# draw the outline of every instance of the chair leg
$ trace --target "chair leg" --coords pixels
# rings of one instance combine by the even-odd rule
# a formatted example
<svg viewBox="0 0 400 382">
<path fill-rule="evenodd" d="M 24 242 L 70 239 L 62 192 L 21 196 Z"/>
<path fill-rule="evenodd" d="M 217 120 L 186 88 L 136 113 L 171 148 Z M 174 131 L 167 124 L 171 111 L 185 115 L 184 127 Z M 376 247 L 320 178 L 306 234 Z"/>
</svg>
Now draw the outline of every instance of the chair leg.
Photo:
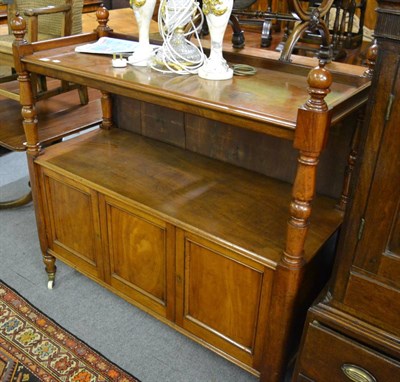
<svg viewBox="0 0 400 382">
<path fill-rule="evenodd" d="M 88 91 L 87 87 L 85 86 L 80 85 L 78 88 L 79 96 L 81 105 L 85 105 L 88 104 L 89 100 Z"/>
<path fill-rule="evenodd" d="M 88 104 L 89 100 L 88 91 L 86 86 L 82 85 L 78 85 L 77 87 L 79 95 L 81 105 L 85 105 Z M 61 84 L 63 91 L 63 92 L 68 91 L 71 89 L 75 88 L 77 86 L 72 87 L 70 82 L 66 81 L 62 81 Z"/>
<path fill-rule="evenodd" d="M 0 210 L 12 208 L 14 208 L 27 204 L 32 201 L 32 195 L 31 190 L 29 193 L 17 199 L 9 201 L 0 202 Z"/>
<path fill-rule="evenodd" d="M 38 89 L 39 93 L 46 92 L 48 90 L 47 87 L 47 83 L 46 78 L 45 76 L 39 75 L 37 81 L 38 79 Z"/>
<path fill-rule="evenodd" d="M 42 94 L 46 92 L 47 92 L 47 86 L 46 77 L 39 74 L 31 73 L 32 89 L 34 93 L 34 95 Z"/>
<path fill-rule="evenodd" d="M 35 73 L 31 73 L 31 80 L 32 88 L 31 86 L 33 98 L 36 99 L 38 95 L 38 77 Z"/>
</svg>

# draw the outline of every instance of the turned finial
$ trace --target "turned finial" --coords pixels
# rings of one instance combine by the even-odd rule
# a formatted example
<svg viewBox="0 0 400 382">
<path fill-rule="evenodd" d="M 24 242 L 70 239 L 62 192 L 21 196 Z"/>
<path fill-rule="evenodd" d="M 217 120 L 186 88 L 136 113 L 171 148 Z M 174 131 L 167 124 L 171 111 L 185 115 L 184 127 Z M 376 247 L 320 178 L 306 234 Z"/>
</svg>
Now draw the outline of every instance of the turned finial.
<svg viewBox="0 0 400 382">
<path fill-rule="evenodd" d="M 25 19 L 21 16 L 20 16 L 19 12 L 16 12 L 15 17 L 11 20 L 10 25 L 13 34 L 14 34 L 16 42 L 20 43 L 25 41 L 24 37 L 26 33 L 26 23 Z"/>
<path fill-rule="evenodd" d="M 96 30 L 98 33 L 100 37 L 104 36 L 108 33 L 107 32 L 111 31 L 111 28 L 108 27 L 107 24 L 109 20 L 109 12 L 107 8 L 102 4 L 97 8 L 96 12 L 96 16 L 98 24 Z"/>
<path fill-rule="evenodd" d="M 325 68 L 325 62 L 320 59 L 319 66 L 312 69 L 309 74 L 307 80 L 309 86 L 308 91 L 310 95 L 310 99 L 306 102 L 305 107 L 306 109 L 318 111 L 325 111 L 329 109 L 324 99 L 330 91 L 330 87 L 332 83 L 332 76 L 330 72 Z"/>
<path fill-rule="evenodd" d="M 373 76 L 377 57 L 378 51 L 378 46 L 376 40 L 374 40 L 373 44 L 369 47 L 367 53 L 366 57 L 367 59 L 366 61 L 368 68 L 364 73 L 363 76 L 370 78 Z"/>
</svg>

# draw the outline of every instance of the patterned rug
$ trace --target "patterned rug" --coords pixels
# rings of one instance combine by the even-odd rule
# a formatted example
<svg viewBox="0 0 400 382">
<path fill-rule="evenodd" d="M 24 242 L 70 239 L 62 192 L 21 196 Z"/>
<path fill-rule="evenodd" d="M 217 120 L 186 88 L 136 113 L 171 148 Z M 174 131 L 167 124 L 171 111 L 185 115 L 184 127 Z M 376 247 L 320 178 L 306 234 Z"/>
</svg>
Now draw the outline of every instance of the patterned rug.
<svg viewBox="0 0 400 382">
<path fill-rule="evenodd" d="M 106 381 L 125 382 L 139 382 L 139 380 L 129 374 L 102 356 L 87 345 L 62 328 L 31 305 L 13 290 L 0 281 L 0 382 L 7 382 L 47 381 L 90 382 Z"/>
</svg>

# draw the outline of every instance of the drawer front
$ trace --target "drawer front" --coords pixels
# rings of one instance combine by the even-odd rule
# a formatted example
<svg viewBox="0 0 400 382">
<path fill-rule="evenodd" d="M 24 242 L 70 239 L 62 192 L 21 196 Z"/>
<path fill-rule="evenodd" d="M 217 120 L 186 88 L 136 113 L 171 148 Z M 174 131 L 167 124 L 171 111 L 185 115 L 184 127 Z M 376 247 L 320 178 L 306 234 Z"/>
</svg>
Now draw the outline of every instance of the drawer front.
<svg viewBox="0 0 400 382">
<path fill-rule="evenodd" d="M 299 378 L 293 380 L 299 381 L 308 380 L 322 382 L 333 381 L 337 382 L 341 381 L 346 382 L 352 381 L 357 382 L 396 382 L 400 380 L 400 362 L 387 357 L 344 336 L 323 326 L 314 320 L 309 325 L 307 331 L 305 340 L 299 361 Z"/>
</svg>

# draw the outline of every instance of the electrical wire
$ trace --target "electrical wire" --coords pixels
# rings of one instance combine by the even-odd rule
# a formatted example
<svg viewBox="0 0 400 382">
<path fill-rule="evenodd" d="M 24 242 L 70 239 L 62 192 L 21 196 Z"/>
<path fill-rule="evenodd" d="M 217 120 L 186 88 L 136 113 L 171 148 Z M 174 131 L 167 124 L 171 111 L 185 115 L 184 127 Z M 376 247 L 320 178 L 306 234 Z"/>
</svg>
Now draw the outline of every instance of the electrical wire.
<svg viewBox="0 0 400 382">
<path fill-rule="evenodd" d="M 243 64 L 236 64 L 232 66 L 232 67 L 234 75 L 243 76 L 248 76 L 255 75 L 257 71 L 256 71 L 255 67 L 249 65 Z"/>
<path fill-rule="evenodd" d="M 155 70 L 164 73 L 187 74 L 197 74 L 199 68 L 203 65 L 205 58 L 199 35 L 204 21 L 204 16 L 199 4 L 196 0 L 162 0 L 160 3 L 160 9 L 158 17 L 159 32 L 163 39 L 163 45 L 156 50 L 150 65 Z M 182 38 L 184 43 L 195 53 L 196 58 L 185 57 L 184 53 L 179 52 L 174 45 L 174 40 Z M 198 45 L 185 38 L 194 34 Z M 196 26 L 194 22 L 195 15 L 200 15 L 200 23 Z M 186 32 L 182 31 L 184 27 L 188 30 Z"/>
</svg>

